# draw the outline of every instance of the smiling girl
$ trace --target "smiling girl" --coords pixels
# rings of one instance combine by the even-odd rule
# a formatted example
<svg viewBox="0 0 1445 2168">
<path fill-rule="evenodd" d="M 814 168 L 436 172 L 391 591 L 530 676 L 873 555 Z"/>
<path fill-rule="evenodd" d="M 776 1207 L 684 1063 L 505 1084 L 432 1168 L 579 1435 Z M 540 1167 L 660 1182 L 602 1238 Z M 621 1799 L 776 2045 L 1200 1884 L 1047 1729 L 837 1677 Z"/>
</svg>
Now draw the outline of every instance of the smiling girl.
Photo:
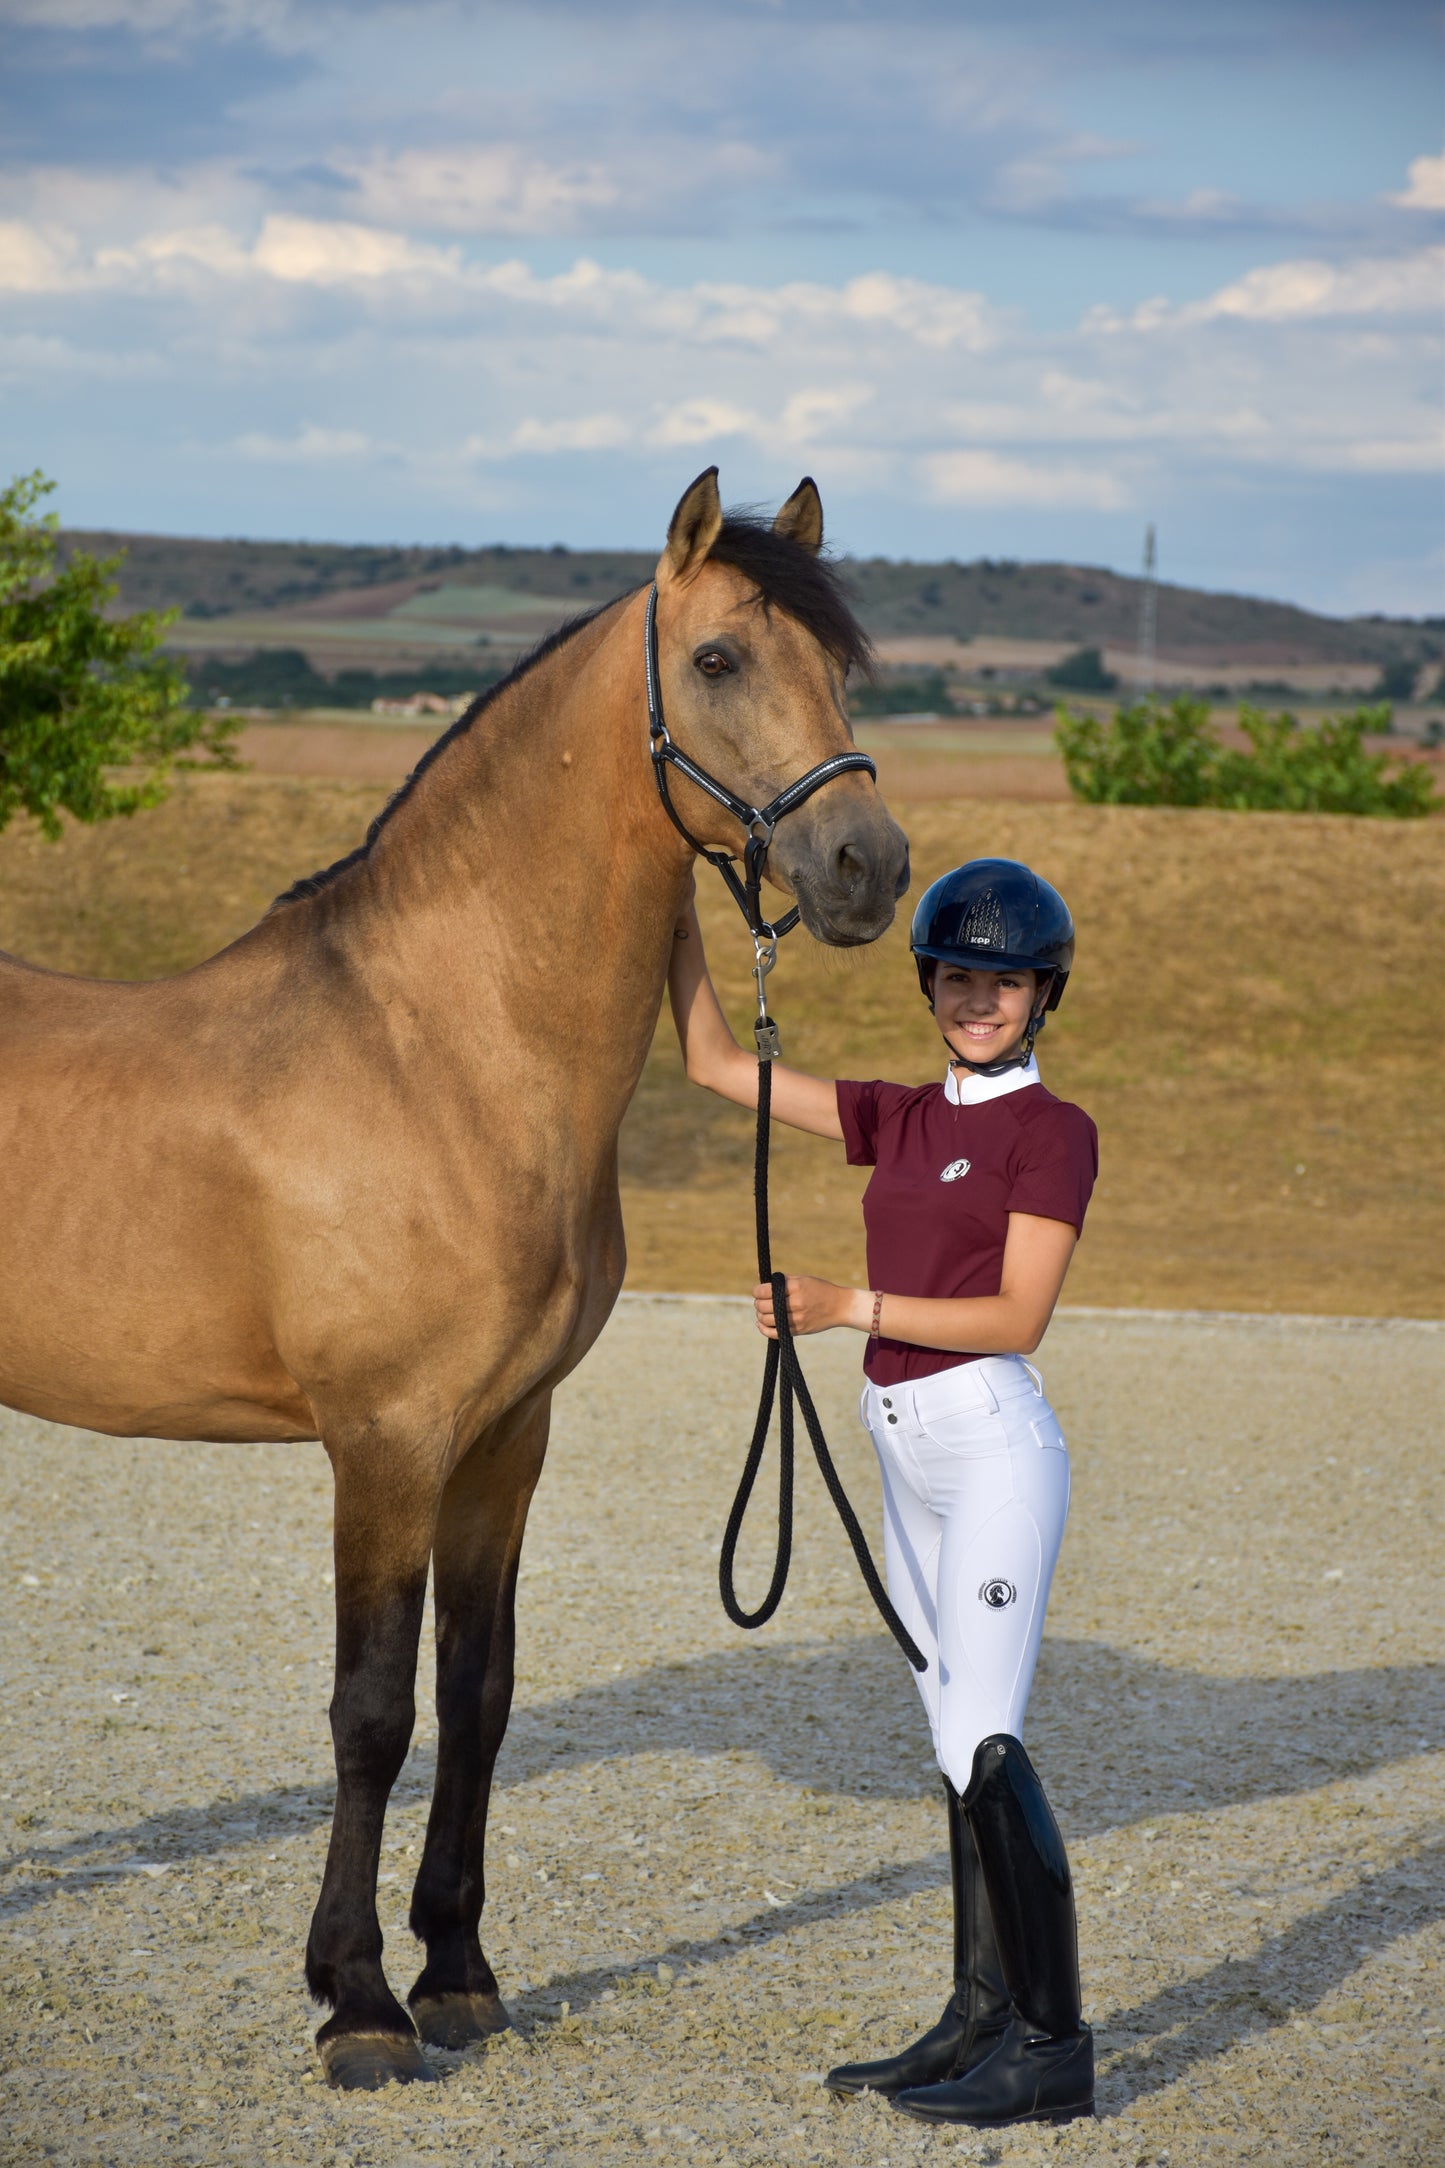
<svg viewBox="0 0 1445 2168">
<path fill-rule="evenodd" d="M 988 2125 L 1089 2115 L 1093 2102 L 1092 2037 L 1081 2016 L 1071 1875 L 1059 1830 L 1020 1736 L 1069 1499 L 1069 1462 L 1062 1432 L 1027 1356 L 1037 1348 L 1057 1303 L 1097 1172 L 1097 1134 L 1087 1114 L 1044 1089 L 1032 1049 L 1048 1013 L 1058 1006 L 1074 959 L 1074 924 L 1060 894 L 1022 863 L 991 858 L 963 865 L 930 886 L 914 914 L 911 953 L 949 1056 L 942 1084 L 828 1081 L 773 1063 L 772 1114 L 789 1125 L 844 1143 L 849 1162 L 874 1168 L 864 1199 L 869 1289 L 802 1276 L 787 1279 L 788 1317 L 798 1335 L 843 1325 L 867 1336 L 861 1411 L 881 1466 L 888 1587 L 896 1609 L 929 1663 L 919 1679 L 947 1797 L 954 1900 L 954 1989 L 938 2023 L 912 2046 L 884 2060 L 840 2065 L 825 2082 L 840 2095 L 874 2088 L 920 2119 Z M 734 1041 L 709 978 L 694 908 L 678 924 L 669 991 L 689 1078 L 740 1105 L 757 1105 L 757 1061 Z M 776 1338 L 771 1287 L 753 1291 L 760 1331 Z"/>
</svg>

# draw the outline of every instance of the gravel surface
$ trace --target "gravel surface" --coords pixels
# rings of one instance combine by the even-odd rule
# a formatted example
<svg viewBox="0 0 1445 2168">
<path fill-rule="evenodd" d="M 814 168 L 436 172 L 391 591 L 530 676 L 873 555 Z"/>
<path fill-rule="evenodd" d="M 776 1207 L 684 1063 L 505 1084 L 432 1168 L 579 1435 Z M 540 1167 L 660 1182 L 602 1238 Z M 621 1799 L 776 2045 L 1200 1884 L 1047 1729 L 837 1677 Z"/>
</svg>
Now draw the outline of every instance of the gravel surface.
<svg viewBox="0 0 1445 2168">
<path fill-rule="evenodd" d="M 320 1449 L 122 1444 L 0 1414 L 4 1609 L 0 1840 L 6 2162 L 531 2164 L 1027 2162 L 1432 2164 L 1445 2158 L 1441 2073 L 1445 1993 L 1445 1710 L 1431 1662 L 1439 1622 L 1438 1453 L 1445 1331 L 1429 1325 L 1063 1316 L 1040 1357 L 1074 1453 L 1076 1492 L 1028 1733 L 1076 1863 L 1086 2004 L 1101 2054 L 1099 2121 L 989 2135 L 914 2127 L 878 2101 L 833 2103 L 818 2078 L 834 2059 L 896 2046 L 936 2015 L 946 1990 L 948 1900 L 942 1812 L 923 1719 L 906 1669 L 873 1617 L 815 1472 L 805 1472 L 794 1576 L 779 1620 L 753 1637 L 728 1628 L 715 1597 L 716 1545 L 748 1428 L 760 1345 L 736 1304 L 632 1299 L 563 1396 L 523 1563 L 519 1691 L 493 1809 L 488 1947 L 518 2028 L 485 2050 L 435 2058 L 443 2085 L 337 2097 L 319 2080 L 299 1963 L 329 1818 L 329 1479 Z M 392 1980 L 404 1992 L 416 1969 L 403 1915 L 426 1811 L 436 1728 L 427 1709 L 389 1818 L 381 1896 Z M 877 1490 L 856 1418 L 856 1337 L 811 1342 L 807 1364 L 851 1488 L 873 1525 Z M 742 1583 L 762 1585 L 760 1541 Z"/>
</svg>

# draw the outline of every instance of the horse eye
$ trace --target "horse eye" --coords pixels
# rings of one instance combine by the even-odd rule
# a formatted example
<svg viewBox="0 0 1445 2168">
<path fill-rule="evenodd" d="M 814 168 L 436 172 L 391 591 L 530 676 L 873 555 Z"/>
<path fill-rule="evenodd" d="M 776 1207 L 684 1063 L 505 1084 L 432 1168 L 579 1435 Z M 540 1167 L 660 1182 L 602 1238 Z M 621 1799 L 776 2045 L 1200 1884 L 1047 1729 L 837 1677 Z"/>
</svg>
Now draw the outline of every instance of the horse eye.
<svg viewBox="0 0 1445 2168">
<path fill-rule="evenodd" d="M 706 651 L 696 658 L 696 666 L 705 676 L 715 679 L 728 672 L 731 667 L 725 656 L 717 651 Z"/>
</svg>

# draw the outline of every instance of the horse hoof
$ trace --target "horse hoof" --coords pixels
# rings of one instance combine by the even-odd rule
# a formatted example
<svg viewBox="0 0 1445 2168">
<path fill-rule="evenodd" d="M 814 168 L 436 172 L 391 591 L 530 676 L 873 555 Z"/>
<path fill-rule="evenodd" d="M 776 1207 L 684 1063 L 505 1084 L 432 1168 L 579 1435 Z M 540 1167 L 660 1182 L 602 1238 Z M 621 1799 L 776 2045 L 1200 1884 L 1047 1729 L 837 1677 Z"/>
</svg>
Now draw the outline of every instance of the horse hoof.
<svg viewBox="0 0 1445 2168">
<path fill-rule="evenodd" d="M 418 1997 L 411 2005 L 411 2014 L 422 2039 L 435 2047 L 457 2050 L 510 2028 L 511 2018 L 497 1993 L 452 1992 Z"/>
<path fill-rule="evenodd" d="M 328 2085 L 339 2090 L 378 2090 L 391 2083 L 437 2082 L 437 2074 L 428 2064 L 416 2039 L 390 2034 L 343 2034 L 318 2042 L 318 2051 Z"/>
</svg>

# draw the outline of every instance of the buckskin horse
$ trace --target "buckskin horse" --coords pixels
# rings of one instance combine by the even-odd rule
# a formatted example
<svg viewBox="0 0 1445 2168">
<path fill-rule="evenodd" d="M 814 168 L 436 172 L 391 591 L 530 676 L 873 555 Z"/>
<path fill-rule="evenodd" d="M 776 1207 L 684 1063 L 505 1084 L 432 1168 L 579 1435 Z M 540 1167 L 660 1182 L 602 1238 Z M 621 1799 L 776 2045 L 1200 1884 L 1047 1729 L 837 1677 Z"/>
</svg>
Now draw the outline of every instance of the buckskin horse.
<svg viewBox="0 0 1445 2168">
<path fill-rule="evenodd" d="M 907 883 L 907 845 L 851 745 L 842 682 L 868 647 L 821 552 L 822 505 L 807 478 L 772 522 L 723 514 L 713 467 L 678 502 L 649 600 L 640 590 L 558 630 L 435 743 L 350 857 L 289 889 L 234 945 L 179 977 L 130 985 L 70 977 L 0 958 L 0 1400 L 37 1416 L 114 1435 L 238 1442 L 321 1440 L 333 1468 L 336 1644 L 331 1720 L 338 1782 L 329 1850 L 305 1957 L 310 1992 L 332 2011 L 317 2037 L 326 2077 L 344 2088 L 431 2077 L 422 2042 L 455 2049 L 509 2023 L 480 1940 L 488 1795 L 512 1693 L 515 1587 L 527 1508 L 543 1463 L 552 1393 L 597 1338 L 624 1278 L 616 1141 L 653 1033 L 694 843 L 737 852 L 739 824 L 689 773 L 688 757 L 752 807 L 784 794 L 766 871 L 820 941 L 844 947 L 879 937 Z M 434 1575 L 439 1740 L 433 1800 L 409 1917 L 426 1959 L 404 2009 L 384 1975 L 375 1886 L 385 1809 L 411 1740 L 418 1645 L 429 1563 Z M 648 717 L 681 759 L 655 790 Z"/>
</svg>

